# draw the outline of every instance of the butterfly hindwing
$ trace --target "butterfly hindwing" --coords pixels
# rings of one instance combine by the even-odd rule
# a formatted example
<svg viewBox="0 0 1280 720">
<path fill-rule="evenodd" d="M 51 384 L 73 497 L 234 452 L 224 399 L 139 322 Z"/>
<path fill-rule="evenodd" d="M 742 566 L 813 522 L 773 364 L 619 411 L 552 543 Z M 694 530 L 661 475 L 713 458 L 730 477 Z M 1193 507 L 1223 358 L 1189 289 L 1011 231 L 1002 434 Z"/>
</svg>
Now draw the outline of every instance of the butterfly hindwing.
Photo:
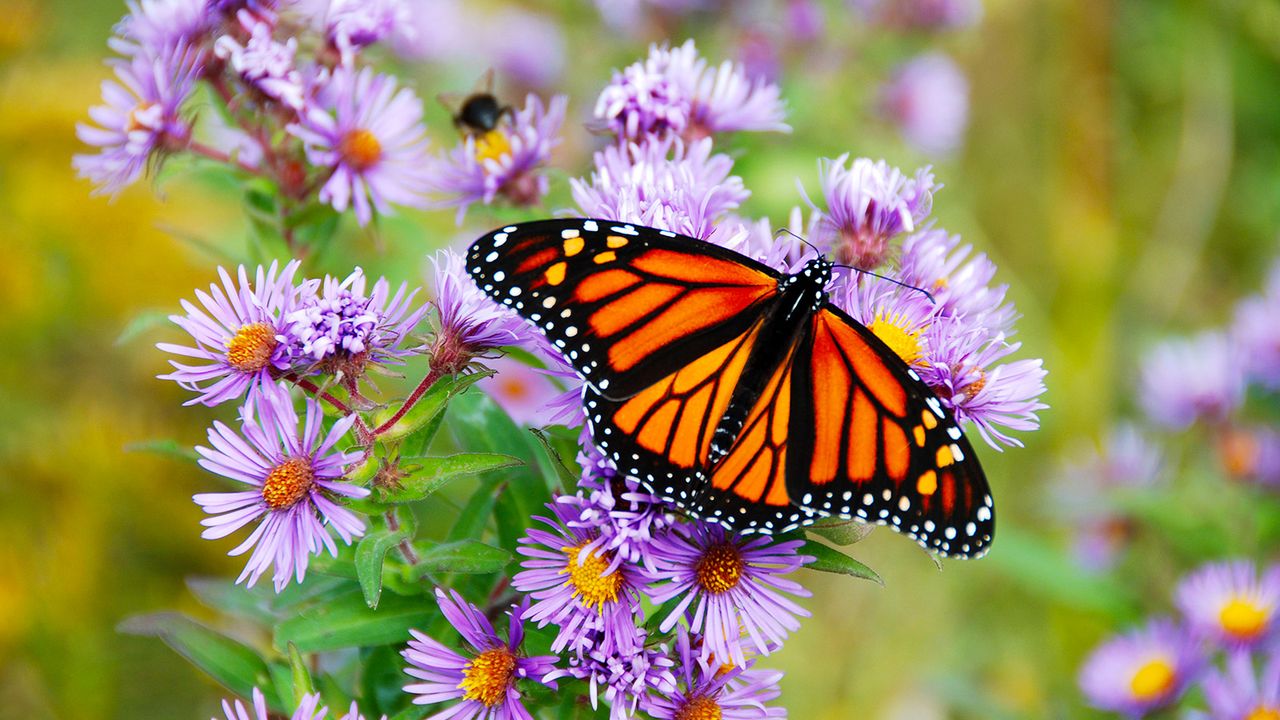
<svg viewBox="0 0 1280 720">
<path fill-rule="evenodd" d="M 951 414 L 915 372 L 868 330 L 836 308 L 828 307 L 813 315 L 811 341 L 803 345 L 795 370 L 790 437 L 793 449 L 788 470 L 788 491 L 797 503 L 821 515 L 833 515 L 887 525 L 908 535 L 928 549 L 954 556 L 969 557 L 984 554 L 994 533 L 994 517 L 988 484 L 973 450 Z"/>
<path fill-rule="evenodd" d="M 693 361 L 747 330 L 776 291 L 779 273 L 725 249 L 663 231 L 603 220 L 576 219 L 539 221 L 504 227 L 477 240 L 468 252 L 467 269 L 480 287 L 494 299 L 512 308 L 543 331 L 574 369 L 606 396 L 627 398 L 676 370 L 672 357 Z"/>
</svg>

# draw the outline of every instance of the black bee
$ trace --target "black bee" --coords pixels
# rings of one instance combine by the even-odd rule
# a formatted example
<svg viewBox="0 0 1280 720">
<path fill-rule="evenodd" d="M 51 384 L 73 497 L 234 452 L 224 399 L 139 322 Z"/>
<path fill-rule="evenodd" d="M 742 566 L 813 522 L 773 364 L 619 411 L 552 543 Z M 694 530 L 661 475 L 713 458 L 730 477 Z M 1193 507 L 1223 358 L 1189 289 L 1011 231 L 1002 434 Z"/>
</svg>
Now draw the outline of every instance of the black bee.
<svg viewBox="0 0 1280 720">
<path fill-rule="evenodd" d="M 489 70 L 477 85 L 477 89 L 463 99 L 460 104 L 456 103 L 456 96 L 441 95 L 439 99 L 453 115 L 453 122 L 460 132 L 478 137 L 486 134 L 497 128 L 503 117 L 514 112 L 513 107 L 502 104 L 493 93 L 493 71 Z"/>
</svg>

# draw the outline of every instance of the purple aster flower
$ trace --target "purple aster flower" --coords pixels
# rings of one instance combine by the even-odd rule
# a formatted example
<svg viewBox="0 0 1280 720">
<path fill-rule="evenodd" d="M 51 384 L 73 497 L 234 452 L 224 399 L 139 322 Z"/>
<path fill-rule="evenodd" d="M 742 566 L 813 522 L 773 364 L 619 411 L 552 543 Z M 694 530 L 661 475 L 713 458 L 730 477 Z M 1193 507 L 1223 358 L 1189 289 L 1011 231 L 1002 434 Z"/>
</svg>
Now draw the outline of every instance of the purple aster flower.
<svg viewBox="0 0 1280 720">
<path fill-rule="evenodd" d="M 1280 568 L 1270 568 L 1259 577 L 1256 566 L 1248 560 L 1207 564 L 1179 582 L 1176 592 L 1176 602 L 1193 632 L 1228 648 L 1255 647 L 1274 636 L 1277 625 L 1275 621 L 1280 604 Z"/>
<path fill-rule="evenodd" d="M 976 328 L 961 318 L 942 318 L 928 326 L 926 342 L 931 349 L 931 365 L 919 371 L 923 380 L 933 389 L 961 423 L 972 423 L 986 442 L 998 451 L 1000 444 L 1022 447 L 1021 441 L 1010 436 L 1001 428 L 1031 432 L 1039 427 L 1037 412 L 1048 406 L 1038 400 L 1045 390 L 1043 361 L 1038 358 L 999 362 L 1020 348 L 1021 343 L 1007 342 L 1003 333 L 992 335 L 984 328 Z"/>
<path fill-rule="evenodd" d="M 535 205 L 548 191 L 548 179 L 536 171 L 548 162 L 552 149 L 560 143 L 559 133 L 567 106 L 567 97 L 557 94 L 545 108 L 538 96 L 530 94 L 523 109 L 518 111 L 511 120 L 478 137 L 469 134 L 451 151 L 438 157 L 433 172 L 433 187 L 441 196 L 439 204 L 446 207 L 457 207 L 459 224 L 470 205 L 478 202 L 488 205 L 500 195 L 517 206 Z"/>
<path fill-rule="evenodd" d="M 436 588 L 435 594 L 441 612 L 472 649 L 466 656 L 415 630 L 410 631 L 412 637 L 402 654 L 410 664 L 405 673 L 421 681 L 406 685 L 403 690 L 414 695 L 414 705 L 434 704 L 454 700 L 461 702 L 432 716 L 432 720 L 529 720 L 531 716 L 521 703 L 521 694 L 516 685 L 517 680 L 529 680 L 555 689 L 555 683 L 545 677 L 555 669 L 556 656 L 527 657 L 522 654 L 523 624 L 527 609 L 527 600 L 509 610 L 508 639 L 504 642 L 498 636 L 492 624 L 477 607 L 465 601 L 457 591 Z"/>
<path fill-rule="evenodd" d="M 142 53 L 157 55 L 172 51 L 179 47 L 193 47 L 199 45 L 204 36 L 213 28 L 213 18 L 208 11 L 206 0 L 128 0 L 129 13 L 115 27 L 116 37 L 109 39 L 109 46 L 127 57 Z"/>
<path fill-rule="evenodd" d="M 976 24 L 982 16 L 982 6 L 980 0 L 852 0 L 852 4 L 866 14 L 871 21 L 889 27 L 923 30 L 942 30 L 969 27 Z"/>
<path fill-rule="evenodd" d="M 941 317 L 963 317 L 993 333 L 1000 332 L 1009 333 L 1017 316 L 1012 303 L 1006 303 L 1007 285 L 991 285 L 997 267 L 983 254 L 972 254 L 973 246 L 961 243 L 961 238 L 941 230 L 929 229 L 909 236 L 903 241 L 899 281 L 928 290 L 937 302 L 936 314 Z M 916 296 L 921 294 L 902 289 Z"/>
<path fill-rule="evenodd" d="M 1272 653 L 1259 675 L 1255 675 L 1255 660 L 1249 653 L 1233 653 L 1227 656 L 1224 671 L 1210 670 L 1203 681 L 1204 694 L 1213 720 L 1273 720 L 1280 717 L 1280 657 Z"/>
<path fill-rule="evenodd" d="M 215 55 L 226 61 L 247 86 L 295 111 L 301 110 L 304 101 L 305 83 L 301 73 L 295 68 L 295 57 L 297 49 L 297 38 L 291 37 L 283 44 L 272 37 L 273 30 L 272 25 L 255 17 L 246 10 L 241 10 L 238 20 L 250 35 L 243 45 L 231 35 L 220 36 L 215 44 Z"/>
<path fill-rule="evenodd" d="M 730 662 L 740 667 L 746 664 L 742 635 L 746 635 L 752 648 L 760 654 L 768 654 L 800 625 L 796 617 L 810 614 L 782 593 L 806 598 L 811 594 L 794 581 L 781 577 L 814 560 L 796 553 L 804 541 L 796 540 L 776 543 L 767 535 L 748 539 L 732 535 L 719 526 L 705 522 L 677 527 L 655 540 L 652 554 L 658 568 L 654 580 L 667 583 L 650 588 L 649 596 L 657 605 L 679 597 L 679 603 L 662 622 L 660 630 L 667 633 L 683 618 L 687 618 L 690 631 L 703 634 L 702 659 L 714 657 L 718 663 Z"/>
<path fill-rule="evenodd" d="M 429 305 L 410 310 L 418 290 L 408 291 L 407 283 L 403 283 L 392 297 L 387 279 L 379 278 L 370 293 L 366 293 L 366 279 L 361 268 L 356 268 L 344 281 L 327 275 L 319 292 L 305 292 L 285 318 L 295 354 L 329 372 L 342 372 L 352 377 L 362 376 L 367 363 L 384 364 L 397 362 L 416 350 L 400 347 L 428 311 Z"/>
<path fill-rule="evenodd" d="M 438 362 L 453 362 L 460 369 L 475 355 L 504 346 L 523 345 L 532 346 L 535 333 L 531 325 L 512 310 L 493 301 L 472 281 L 466 271 L 464 258 L 453 250 L 444 249 L 430 259 L 433 265 L 435 298 L 433 302 L 437 312 L 439 325 L 431 355 Z"/>
<path fill-rule="evenodd" d="M 777 85 L 763 80 L 750 81 L 741 66 L 727 60 L 716 68 L 710 68 L 706 60 L 699 56 L 692 38 L 677 48 L 651 46 L 648 58 L 614 74 L 612 81 L 601 93 L 595 109 L 595 118 L 625 141 L 676 134 L 692 141 L 717 133 L 750 130 L 790 132 L 790 128 L 783 122 L 785 111 Z"/>
<path fill-rule="evenodd" d="M 1174 702 L 1197 676 L 1203 664 L 1196 642 L 1190 635 L 1166 619 L 1160 619 L 1121 636 L 1113 638 L 1094 650 L 1081 669 L 1078 681 L 1090 704 L 1102 710 L 1138 718 L 1153 710 L 1167 706 Z"/>
<path fill-rule="evenodd" d="M 646 712 L 656 720 L 687 720 L 709 718 L 720 718 L 724 720 L 755 720 L 786 717 L 786 709 L 765 707 L 765 703 L 778 698 L 781 694 L 778 684 L 784 674 L 776 671 L 759 671 L 751 669 L 750 665 L 724 670 L 721 666 L 709 664 L 693 653 L 688 632 L 682 626 L 678 631 L 676 644 L 679 673 L 679 688 L 665 697 L 655 697 L 646 708 Z"/>
<path fill-rule="evenodd" d="M 726 155 L 712 152 L 712 142 L 707 138 L 686 146 L 679 138 L 670 137 L 660 141 L 606 147 L 596 154 L 590 180 L 570 179 L 573 195 L 582 216 L 636 223 L 704 239 L 711 235 L 717 218 L 740 205 L 749 195 L 740 178 L 731 174 L 733 161 Z"/>
<path fill-rule="evenodd" d="M 799 239 L 809 233 L 800 208 L 792 207 L 788 221 L 775 232 L 767 218 L 751 220 L 729 212 L 719 220 L 710 234 L 705 240 L 738 252 L 784 273 L 792 274 L 801 270 L 805 262 L 814 256 L 813 251 Z"/>
<path fill-rule="evenodd" d="M 918 171 L 913 179 L 909 179 L 899 170 L 882 161 L 874 162 L 865 158 L 855 159 L 850 167 L 844 167 L 849 155 L 842 155 L 834 160 L 824 159 L 818 163 L 825 212 L 811 201 L 800 185 L 800 191 L 817 215 L 812 240 L 817 245 L 829 248 L 838 262 L 869 270 L 875 269 L 887 259 L 890 241 L 902 233 L 912 232 L 931 212 L 933 193 L 939 188 L 927 168 Z"/>
<path fill-rule="evenodd" d="M 305 143 L 308 160 L 317 167 L 332 168 L 332 173 L 321 189 L 318 198 L 342 212 L 352 205 L 361 226 L 370 222 L 375 208 L 380 214 L 391 214 L 390 204 L 424 207 L 429 163 L 428 146 L 422 121 L 422 103 L 410 89 L 397 87 L 394 77 L 375 74 L 369 67 L 359 72 L 341 66 L 320 94 L 319 105 L 306 108 L 300 115 L 299 122 L 288 126 L 288 130 Z"/>
<path fill-rule="evenodd" d="M 252 695 L 253 700 L 251 713 L 241 700 L 236 699 L 233 704 L 227 700 L 222 700 L 222 709 L 226 720 L 270 720 L 271 716 L 266 705 L 265 698 L 260 689 L 254 686 Z M 294 713 L 290 716 L 289 720 L 324 720 L 328 712 L 328 708 L 320 705 L 321 696 L 317 693 L 304 695 Z M 355 716 L 348 715 L 341 720 L 358 720 Z"/>
<path fill-rule="evenodd" d="M 346 466 L 361 459 L 360 452 L 342 452 L 335 447 L 357 419 L 354 414 L 336 422 L 326 435 L 322 427 L 323 412 L 315 400 L 307 397 L 305 423 L 300 432 L 299 419 L 285 386 L 269 386 L 247 400 L 241 411 L 241 431 L 238 435 L 221 422 L 216 422 L 207 435 L 212 448 L 196 447 L 200 465 L 209 471 L 254 487 L 248 491 L 196 494 L 193 500 L 212 516 L 202 521 L 204 539 L 218 539 L 260 519 L 252 534 L 228 554 L 238 555 L 254 548 L 237 582 L 247 581 L 251 587 L 272 564 L 275 568 L 273 579 L 276 592 L 284 589 L 292 575 L 300 582 L 304 579 L 310 555 L 326 548 L 336 557 L 331 529 L 347 544 L 364 533 L 365 526 L 356 514 L 336 503 L 337 499 L 366 497 L 370 491 L 342 481 Z"/>
<path fill-rule="evenodd" d="M 497 373 L 493 376 L 485 378 L 476 383 L 476 387 L 485 392 L 518 424 L 531 427 L 540 427 L 553 423 L 557 411 L 551 404 L 560 396 L 560 390 L 552 381 L 549 373 L 507 356 L 503 356 L 485 360 L 485 365 Z"/>
<path fill-rule="evenodd" d="M 1192 338 L 1166 341 L 1149 352 L 1142 365 L 1139 397 L 1148 417 L 1159 425 L 1175 430 L 1185 429 L 1198 420 L 1222 422 L 1243 403 L 1245 384 L 1241 357 L 1224 334 L 1217 332 L 1205 332 Z"/>
<path fill-rule="evenodd" d="M 398 34 L 412 31 L 410 8 L 405 0 L 303 0 L 298 3 L 300 11 L 313 18 L 315 25 L 322 28 L 329 43 L 337 51 L 344 65 L 351 65 L 357 52 L 366 47 Z"/>
<path fill-rule="evenodd" d="M 590 688 L 589 695 L 593 709 L 597 708 L 599 697 L 603 696 L 610 707 L 610 720 L 624 720 L 635 716 L 638 710 L 648 711 L 655 697 L 676 692 L 675 677 L 672 672 L 673 662 L 669 656 L 665 645 L 650 646 L 645 631 L 633 626 L 629 629 L 632 636 L 625 645 L 632 649 L 620 652 L 618 648 L 592 642 L 599 640 L 598 634 L 590 634 L 584 638 L 576 653 L 570 655 L 567 669 L 553 671 L 547 678 L 571 677 L 587 681 Z"/>
<path fill-rule="evenodd" d="M 586 646 L 588 637 L 599 636 L 593 644 L 607 653 L 628 653 L 637 650 L 633 645 L 637 624 L 643 621 L 639 592 L 651 579 L 643 568 L 624 563 L 624 557 L 604 549 L 598 530 L 569 526 L 569 522 L 578 519 L 576 513 L 562 503 L 551 503 L 552 518 L 534 517 L 550 529 L 531 527 L 520 541 L 519 553 L 524 556 L 522 570 L 513 577 L 512 585 L 536 601 L 526 616 L 541 626 L 554 623 L 559 629 L 551 648 L 553 652 Z"/>
<path fill-rule="evenodd" d="M 929 155 L 947 155 L 960 146 L 968 123 L 969 95 L 968 81 L 961 69 L 946 55 L 939 53 L 927 53 L 909 61 L 894 71 L 893 76 L 880 92 L 880 105 L 883 113 L 896 124 L 906 141 L 920 151 Z"/>
<path fill-rule="evenodd" d="M 1231 332 L 1242 356 L 1249 377 L 1272 389 L 1280 389 L 1280 323 L 1275 322 L 1280 313 L 1280 260 L 1272 266 L 1264 292 L 1241 302 L 1237 308 Z"/>
<path fill-rule="evenodd" d="M 276 262 L 268 268 L 258 266 L 252 284 L 245 266 L 239 266 L 236 282 L 224 268 L 218 268 L 223 285 L 211 284 L 208 293 L 197 290 L 196 295 L 203 309 L 186 300 L 181 303 L 187 316 L 172 315 L 170 320 L 189 333 L 195 341 L 194 346 L 161 343 L 156 346 L 163 351 L 202 362 L 196 365 L 170 360 L 175 372 L 158 377 L 177 382 L 182 388 L 201 393 L 185 405 L 200 403 L 211 406 L 242 397 L 248 391 L 273 386 L 275 377 L 290 368 L 289 345 L 284 314 L 291 310 L 296 297 L 293 277 L 300 263 L 295 259 L 278 272 Z"/>
<path fill-rule="evenodd" d="M 190 95 L 201 65 L 200 56 L 183 45 L 160 51 L 140 51 L 129 59 L 113 62 L 117 81 L 103 81 L 102 88 L 105 104 L 90 108 L 89 115 L 97 125 L 77 124 L 77 135 L 81 141 L 101 149 L 94 155 L 79 154 L 72 159 L 79 175 L 96 184 L 95 194 L 104 193 L 114 195 L 141 176 L 151 159 L 187 146 L 191 131 L 190 125 L 179 113 L 181 106 Z"/>
</svg>

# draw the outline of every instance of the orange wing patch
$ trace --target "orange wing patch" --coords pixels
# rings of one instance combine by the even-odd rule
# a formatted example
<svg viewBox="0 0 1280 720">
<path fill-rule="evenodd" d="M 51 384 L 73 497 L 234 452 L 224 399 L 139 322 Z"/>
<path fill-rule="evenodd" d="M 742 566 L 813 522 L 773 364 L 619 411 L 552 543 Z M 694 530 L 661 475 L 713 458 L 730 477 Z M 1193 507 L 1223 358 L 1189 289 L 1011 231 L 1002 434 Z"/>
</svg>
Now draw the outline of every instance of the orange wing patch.
<svg viewBox="0 0 1280 720">
<path fill-rule="evenodd" d="M 823 311 L 818 314 L 815 324 L 814 358 L 817 363 L 819 356 L 838 353 L 843 362 L 857 375 L 857 382 L 868 390 L 880 406 L 887 412 L 898 418 L 905 416 L 907 396 L 905 388 L 874 350 L 855 331 L 829 312 Z"/>
<path fill-rule="evenodd" d="M 719 463 L 710 479 L 712 487 L 723 492 L 730 492 L 748 501 L 773 506 L 788 506 L 790 502 L 785 483 L 786 451 L 791 404 L 791 370 L 795 354 L 793 348 L 771 377 L 760 397 L 747 415 L 742 429 L 732 448 Z"/>
</svg>

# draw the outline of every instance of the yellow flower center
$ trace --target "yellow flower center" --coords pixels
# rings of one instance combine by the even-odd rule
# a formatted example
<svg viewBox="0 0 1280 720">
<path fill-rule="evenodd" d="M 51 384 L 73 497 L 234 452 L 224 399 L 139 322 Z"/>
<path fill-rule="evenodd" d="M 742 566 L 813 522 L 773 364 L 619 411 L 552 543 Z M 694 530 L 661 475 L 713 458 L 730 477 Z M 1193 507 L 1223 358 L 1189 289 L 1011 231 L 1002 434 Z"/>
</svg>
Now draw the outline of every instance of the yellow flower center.
<svg viewBox="0 0 1280 720">
<path fill-rule="evenodd" d="M 1173 666 L 1164 657 L 1158 657 L 1149 661 L 1135 672 L 1130 682 L 1130 688 L 1135 699 L 1141 701 L 1150 701 L 1163 697 L 1173 687 L 1176 677 Z"/>
<path fill-rule="evenodd" d="M 1280 708 L 1269 706 L 1259 706 L 1251 711 L 1249 714 L 1244 717 L 1244 720 L 1280 720 Z"/>
<path fill-rule="evenodd" d="M 262 494 L 265 502 L 271 510 L 284 510 L 294 505 L 308 493 L 315 481 L 310 462 L 302 458 L 290 458 L 271 470 L 262 488 Z"/>
<path fill-rule="evenodd" d="M 464 671 L 464 678 L 457 687 L 465 691 L 463 700 L 475 700 L 491 708 L 503 701 L 513 681 L 516 665 L 516 658 L 506 647 L 500 647 L 483 652 L 468 663 Z"/>
<path fill-rule="evenodd" d="M 726 542 L 708 548 L 698 562 L 695 572 L 699 585 L 711 594 L 724 593 L 736 587 L 742 576 L 745 564 L 737 548 L 730 543 Z"/>
<path fill-rule="evenodd" d="M 149 129 L 149 126 L 140 121 L 139 118 L 142 114 L 147 113 L 157 104 L 153 102 L 143 102 L 130 111 L 127 117 L 126 132 L 133 132 L 138 130 Z"/>
<path fill-rule="evenodd" d="M 505 133 L 499 129 L 494 129 L 477 138 L 475 142 L 475 152 L 477 161 L 482 162 L 489 160 L 497 160 L 511 153 L 511 145 Z"/>
<path fill-rule="evenodd" d="M 357 129 L 346 133 L 339 144 L 339 152 L 345 162 L 358 170 L 364 170 L 376 164 L 382 156 L 382 147 L 376 136 L 370 131 L 366 129 Z"/>
<path fill-rule="evenodd" d="M 227 344 L 226 360 L 233 368 L 248 373 L 258 372 L 269 364 L 271 357 L 279 343 L 276 339 L 274 330 L 265 323 L 253 323 L 240 328 Z"/>
<path fill-rule="evenodd" d="M 906 318 L 900 315 L 888 316 L 878 313 L 873 321 L 868 327 L 874 334 L 908 364 L 915 363 L 922 357 L 923 351 L 919 340 L 924 328 L 911 328 Z"/>
<path fill-rule="evenodd" d="M 622 573 L 618 571 L 606 574 L 612 558 L 609 554 L 596 551 L 589 552 L 579 561 L 581 550 L 590 541 L 585 541 L 577 546 L 562 548 L 568 559 L 565 569 L 560 573 L 569 575 L 566 583 L 574 588 L 573 596 L 580 598 L 582 603 L 588 608 L 595 607 L 602 612 L 604 603 L 617 601 L 624 581 Z"/>
<path fill-rule="evenodd" d="M 674 720 L 722 720 L 722 711 L 718 704 L 710 698 L 704 697 L 696 697 L 687 701 L 675 714 Z"/>
<path fill-rule="evenodd" d="M 1220 610 L 1219 621 L 1223 630 L 1234 638 L 1245 640 L 1257 637 L 1268 625 L 1270 612 L 1268 608 L 1260 606 L 1247 597 L 1234 597 Z"/>
</svg>

